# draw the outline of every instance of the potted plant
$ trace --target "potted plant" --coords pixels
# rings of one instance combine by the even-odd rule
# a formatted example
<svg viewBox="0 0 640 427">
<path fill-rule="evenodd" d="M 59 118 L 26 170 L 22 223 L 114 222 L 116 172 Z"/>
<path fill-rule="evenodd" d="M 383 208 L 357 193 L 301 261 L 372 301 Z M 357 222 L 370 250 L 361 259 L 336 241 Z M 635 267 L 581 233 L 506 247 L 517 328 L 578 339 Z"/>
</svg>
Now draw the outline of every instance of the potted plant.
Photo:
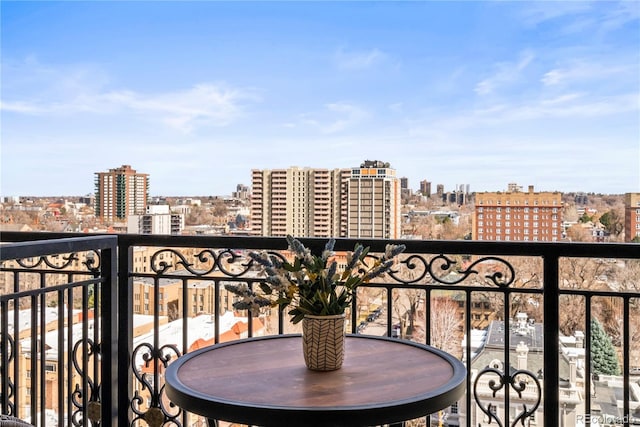
<svg viewBox="0 0 640 427">
<path fill-rule="evenodd" d="M 227 290 L 242 297 L 232 305 L 238 310 L 249 310 L 253 315 L 257 315 L 262 307 L 277 307 L 282 311 L 288 307 L 293 324 L 303 321 L 303 350 L 305 350 L 305 361 L 311 369 L 322 370 L 339 369 L 343 359 L 345 309 L 349 307 L 358 286 L 384 274 L 389 272 L 394 263 L 394 258 L 406 249 L 404 245 L 387 245 L 384 254 L 379 257 L 369 256 L 369 249 L 358 243 L 352 252 L 347 253 L 347 264 L 342 272 L 338 272 L 338 267 L 333 250 L 336 239 L 329 239 L 321 255 L 315 255 L 297 239 L 289 235 L 285 238 L 294 257 L 291 262 L 274 253 L 260 252 L 249 252 L 249 257 L 262 267 L 262 273 L 266 276 L 259 286 L 261 292 L 254 291 L 245 284 L 225 286 Z M 329 355 L 330 360 L 326 360 L 315 351 L 326 346 L 317 344 L 319 339 L 335 341 L 338 348 Z M 315 325 L 321 321 L 323 325 Z"/>
</svg>

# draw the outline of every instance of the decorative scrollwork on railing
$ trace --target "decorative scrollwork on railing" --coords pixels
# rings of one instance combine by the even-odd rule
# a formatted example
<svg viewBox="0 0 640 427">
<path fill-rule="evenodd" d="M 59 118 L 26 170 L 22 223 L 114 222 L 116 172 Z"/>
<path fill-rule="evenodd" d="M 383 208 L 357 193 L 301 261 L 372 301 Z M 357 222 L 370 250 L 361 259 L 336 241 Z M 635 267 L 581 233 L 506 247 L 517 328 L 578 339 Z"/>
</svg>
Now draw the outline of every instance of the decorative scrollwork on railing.
<svg viewBox="0 0 640 427">
<path fill-rule="evenodd" d="M 138 383 L 134 385 L 135 392 L 129 404 L 134 415 L 130 425 L 135 425 L 138 420 L 143 420 L 151 427 L 159 427 L 165 425 L 171 425 L 182 426 L 179 417 L 182 410 L 167 399 L 163 399 L 165 388 L 164 384 L 160 384 L 156 375 L 163 371 L 172 359 L 179 357 L 181 353 L 175 345 L 169 344 L 156 349 L 149 343 L 142 343 L 133 351 L 131 359 L 131 366 L 134 376 Z M 144 372 L 145 368 L 153 372 Z M 148 393 L 148 397 L 143 395 Z"/>
<path fill-rule="evenodd" d="M 428 260 L 424 255 L 409 254 L 401 258 L 396 268 L 386 274 L 398 283 L 407 284 L 421 284 L 428 280 L 448 285 L 461 283 L 473 275 L 478 275 L 499 288 L 508 288 L 515 280 L 515 269 L 510 263 L 499 257 L 487 256 L 478 259 L 468 265 L 444 254 L 437 255 Z M 189 257 L 182 252 L 174 248 L 164 248 L 154 253 L 150 259 L 150 267 L 152 271 L 159 275 L 181 270 L 196 277 L 203 277 L 209 275 L 216 270 L 228 277 L 242 277 L 254 269 L 256 263 L 244 254 L 232 249 L 223 249 L 217 251 L 213 249 L 203 249 Z M 277 257 L 285 261 L 285 256 L 279 251 L 268 250 L 263 251 L 270 256 Z M 370 254 L 365 258 L 374 262 L 380 258 L 375 254 Z"/>
<path fill-rule="evenodd" d="M 519 397 L 522 398 L 522 393 L 527 387 L 529 378 L 532 379 L 535 385 L 537 396 L 536 400 L 533 406 L 529 408 L 523 403 L 523 409 L 515 418 L 512 424 L 514 426 L 520 421 L 523 427 L 525 424 L 525 420 L 534 414 L 541 402 L 541 387 L 538 379 L 532 372 L 525 370 L 516 370 L 511 376 L 510 383 L 512 388 L 517 392 Z"/>
<path fill-rule="evenodd" d="M 484 264 L 488 272 L 483 276 L 495 285 L 501 288 L 505 288 L 512 284 L 515 279 L 515 271 L 512 265 L 503 259 L 491 256 L 481 258 L 472 263 L 465 269 L 457 266 L 458 262 L 449 258 L 442 254 L 433 258 L 428 264 L 428 271 L 432 278 L 438 282 L 445 284 L 454 284 L 461 283 L 473 274 L 481 274 L 481 272 L 475 268 Z M 436 273 L 437 268 L 441 271 L 440 274 Z"/>
<path fill-rule="evenodd" d="M 407 272 L 408 278 L 401 277 L 398 270 L 393 270 L 387 273 L 391 277 L 395 280 L 404 284 L 419 283 L 426 277 L 429 271 L 429 264 L 422 256 L 416 255 L 410 255 L 399 262 L 404 265 Z"/>
<path fill-rule="evenodd" d="M 251 267 L 253 263 L 251 260 L 244 256 L 240 255 L 235 251 L 230 249 L 226 249 L 219 252 L 217 256 L 216 264 L 220 271 L 230 277 L 239 277 L 245 274 Z M 227 266 L 234 266 L 239 267 L 238 271 L 233 271 L 233 269 Z"/>
<path fill-rule="evenodd" d="M 26 259 L 16 259 L 16 263 L 22 267 L 28 269 L 34 269 L 41 266 L 45 266 L 51 269 L 60 270 L 64 270 L 70 267 L 74 261 L 80 260 L 76 252 L 64 255 L 57 254 L 55 255 L 50 255 Z M 59 265 L 54 260 L 59 258 L 61 258 L 63 262 Z"/>
<path fill-rule="evenodd" d="M 176 271 L 181 267 L 195 276 L 204 276 L 209 274 L 215 270 L 217 263 L 216 255 L 214 251 L 210 249 L 205 249 L 193 255 L 199 263 L 197 265 L 188 261 L 184 254 L 177 250 L 173 249 L 163 249 L 154 253 L 151 257 L 150 262 L 151 270 L 158 274 L 163 274 L 172 270 Z M 163 259 L 166 254 L 168 259 L 175 259 L 173 263 L 167 261 Z"/>
<path fill-rule="evenodd" d="M 7 390 L 7 396 L 5 396 L 0 393 L 0 408 L 4 407 L 5 402 L 8 409 L 7 415 L 16 416 L 16 409 L 13 401 L 15 394 L 15 384 L 10 377 L 4 378 L 3 376 L 0 383 L 6 382 Z M 7 355 L 1 355 L 0 360 L 0 371 L 2 371 L 3 366 L 11 366 L 14 362 L 15 355 L 14 350 L 15 343 L 13 338 L 11 335 L 7 335 Z M 2 339 L 2 335 L 0 333 L 0 343 Z"/>
<path fill-rule="evenodd" d="M 482 402 L 477 389 L 480 378 L 486 375 L 490 375 L 497 376 L 498 380 L 492 379 L 486 385 L 491 389 L 493 398 L 495 398 L 498 391 L 504 388 L 508 385 L 517 393 L 519 398 L 522 399 L 522 393 L 527 388 L 530 378 L 535 385 L 536 395 L 535 402 L 530 407 L 525 403 L 522 404 L 523 409 L 513 420 L 510 427 L 515 427 L 519 421 L 524 427 L 526 419 L 534 415 L 541 402 L 541 389 L 540 382 L 534 374 L 526 370 L 516 370 L 510 374 L 506 374 L 497 368 L 487 367 L 478 374 L 474 382 L 474 398 L 478 406 L 488 418 L 487 424 L 491 424 L 493 420 L 501 427 L 504 425 L 496 412 L 491 409 L 496 408 L 488 401 L 485 406 Z"/>
<path fill-rule="evenodd" d="M 72 404 L 75 408 L 71 414 L 71 421 L 74 426 L 81 426 L 85 425 L 84 417 L 86 416 L 93 425 L 99 424 L 100 396 L 100 386 L 94 379 L 87 374 L 88 370 L 83 361 L 86 357 L 87 365 L 91 365 L 94 357 L 98 357 L 100 352 L 100 346 L 90 339 L 86 338 L 78 341 L 74 344 L 71 359 L 73 367 L 77 373 L 78 377 L 82 379 L 82 384 L 76 383 L 74 389 L 71 394 L 71 400 Z M 86 396 L 88 403 L 85 409 L 83 401 Z M 87 390 L 83 389 L 86 385 Z"/>
<path fill-rule="evenodd" d="M 86 266 L 87 270 L 88 270 L 94 273 L 99 273 L 101 268 L 100 263 L 100 254 L 96 251 L 90 251 L 86 256 L 82 264 Z"/>
</svg>

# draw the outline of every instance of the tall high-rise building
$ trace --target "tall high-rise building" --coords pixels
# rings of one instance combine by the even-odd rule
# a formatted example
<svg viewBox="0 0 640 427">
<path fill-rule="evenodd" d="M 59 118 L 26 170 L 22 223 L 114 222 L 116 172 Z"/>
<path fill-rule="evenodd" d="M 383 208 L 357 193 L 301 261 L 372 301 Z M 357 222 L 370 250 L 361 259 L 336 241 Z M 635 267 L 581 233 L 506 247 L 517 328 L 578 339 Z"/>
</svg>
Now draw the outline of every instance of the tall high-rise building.
<svg viewBox="0 0 640 427">
<path fill-rule="evenodd" d="M 427 197 L 431 197 L 431 182 L 427 181 L 428 180 L 424 180 L 420 182 L 420 191 L 422 195 L 423 196 Z"/>
<path fill-rule="evenodd" d="M 640 193 L 626 193 L 624 198 L 625 214 L 625 242 L 632 242 L 635 238 L 640 239 Z"/>
<path fill-rule="evenodd" d="M 403 198 L 407 198 L 411 196 L 412 195 L 412 191 L 409 187 L 409 181 L 407 177 L 401 177 L 400 180 L 400 185 L 401 195 Z"/>
<path fill-rule="evenodd" d="M 148 174 L 138 173 L 132 169 L 130 165 L 123 165 L 122 167 L 111 169 L 107 172 L 95 172 L 95 213 L 96 217 L 103 221 L 125 221 L 129 215 L 140 215 L 145 213 L 148 197 L 149 181 Z"/>
<path fill-rule="evenodd" d="M 519 187 L 510 183 L 509 188 L 513 191 L 501 192 L 491 192 L 475 193 L 475 210 L 473 219 L 472 234 L 474 240 L 513 241 L 556 241 L 561 239 L 562 235 L 563 210 L 560 192 L 534 192 L 533 186 L 529 186 L 528 192 L 519 191 Z"/>
<path fill-rule="evenodd" d="M 409 187 L 409 182 L 407 177 L 401 177 L 400 180 L 400 185 L 402 190 L 408 189 Z"/>
<path fill-rule="evenodd" d="M 353 238 L 392 239 L 400 238 L 401 216 L 400 212 L 401 198 L 400 183 L 395 170 L 390 167 L 389 163 L 367 160 L 361 164 L 359 168 L 353 168 L 348 182 L 347 193 L 348 197 L 347 214 L 347 237 Z"/>
<path fill-rule="evenodd" d="M 349 170 L 337 169 L 333 170 L 291 167 L 287 169 L 252 170 L 251 217 L 251 231 L 253 235 L 270 236 L 284 236 L 289 234 L 299 237 L 334 237 L 341 236 L 341 207 L 342 190 Z"/>
<path fill-rule="evenodd" d="M 360 168 L 348 169 L 321 169 L 292 167 L 287 169 L 259 170 L 252 170 L 251 215 L 251 231 L 253 235 L 272 236 L 283 236 L 290 234 L 299 237 L 341 237 L 400 238 L 400 181 L 387 163 L 365 161 Z"/>
</svg>

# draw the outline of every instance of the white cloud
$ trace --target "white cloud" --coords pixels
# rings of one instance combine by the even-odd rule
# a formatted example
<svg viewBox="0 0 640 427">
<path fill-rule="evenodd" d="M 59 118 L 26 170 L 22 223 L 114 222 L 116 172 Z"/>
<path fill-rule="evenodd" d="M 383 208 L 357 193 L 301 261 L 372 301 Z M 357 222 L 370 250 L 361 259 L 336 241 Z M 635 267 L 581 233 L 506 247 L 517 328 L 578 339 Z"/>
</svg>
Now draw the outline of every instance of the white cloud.
<svg viewBox="0 0 640 427">
<path fill-rule="evenodd" d="M 197 85 L 187 90 L 148 95 L 127 91 L 114 92 L 106 93 L 97 100 L 104 100 L 108 104 L 159 118 L 163 122 L 173 128 L 187 132 L 200 125 L 226 126 L 242 115 L 242 101 L 247 99 L 256 100 L 256 96 L 244 90 L 229 88 L 224 85 L 206 83 Z"/>
<path fill-rule="evenodd" d="M 323 132 L 330 133 L 341 131 L 360 122 L 368 115 L 366 111 L 354 105 L 340 102 L 326 105 L 327 110 L 341 117 L 335 120 L 323 128 Z"/>
<path fill-rule="evenodd" d="M 75 64 L 53 65 L 42 64 L 35 57 L 29 57 L 22 61 L 8 61 L 3 70 L 3 78 L 5 82 L 0 110 L 12 113 L 45 116 L 84 114 L 111 115 L 126 114 L 129 120 L 135 115 L 147 121 L 163 123 L 167 126 L 183 132 L 189 132 L 200 126 L 224 126 L 228 125 L 243 115 L 245 103 L 261 100 L 255 90 L 233 87 L 227 84 L 206 82 L 196 84 L 186 89 L 153 93 L 145 93 L 128 89 L 109 89 L 110 78 L 107 72 L 95 64 Z"/>
<path fill-rule="evenodd" d="M 592 9 L 592 5 L 588 2 L 570 1 L 540 1 L 536 2 L 523 3 L 526 7 L 520 8 L 520 16 L 525 25 L 532 26 L 536 26 L 542 23 L 567 16 L 573 16 L 583 14 L 588 12 Z"/>
<path fill-rule="evenodd" d="M 404 109 L 404 106 L 402 102 L 397 102 L 392 104 L 391 104 L 388 106 L 389 110 L 395 113 L 402 113 Z"/>
<path fill-rule="evenodd" d="M 533 60 L 536 56 L 530 51 L 525 51 L 520 54 L 520 59 L 516 62 L 502 62 L 495 65 L 496 71 L 492 76 L 488 77 L 477 83 L 474 91 L 479 95 L 484 95 L 491 94 L 500 87 L 517 81 L 520 77 L 522 73 Z"/>
<path fill-rule="evenodd" d="M 549 99 L 545 99 L 541 100 L 541 105 L 551 105 L 564 104 L 571 101 L 575 100 L 585 95 L 581 93 L 569 93 L 562 95 Z"/>
<path fill-rule="evenodd" d="M 343 131 L 358 124 L 368 117 L 369 113 L 365 109 L 353 104 L 345 102 L 337 102 L 324 105 L 323 111 L 315 113 L 308 113 L 300 115 L 299 123 L 316 128 L 323 134 L 331 134 Z"/>
<path fill-rule="evenodd" d="M 576 60 L 559 68 L 555 68 L 545 73 L 540 81 L 546 86 L 550 86 L 579 83 L 607 79 L 613 76 L 619 76 L 629 75 L 637 73 L 637 65 L 628 66 L 622 65 L 618 65 L 614 66 L 610 64 L 605 65 L 585 60 Z"/>
<path fill-rule="evenodd" d="M 357 70 L 366 69 L 380 63 L 385 60 L 387 55 L 378 49 L 376 48 L 366 51 L 354 51 L 348 52 L 341 48 L 335 53 L 335 60 L 338 68 L 350 70 Z"/>
<path fill-rule="evenodd" d="M 638 95 L 634 93 L 596 97 L 589 97 L 582 93 L 568 93 L 551 98 L 529 99 L 524 103 L 499 104 L 457 112 L 451 115 L 433 114 L 418 120 L 413 121 L 408 131 L 408 135 L 444 139 L 451 139 L 451 135 L 470 130 L 474 131 L 488 127 L 494 127 L 498 130 L 507 128 L 512 124 L 518 122 L 543 123 L 548 119 L 585 120 L 596 118 L 604 120 L 608 116 L 633 112 L 639 112 Z"/>
<path fill-rule="evenodd" d="M 226 126 L 239 118 L 243 113 L 243 102 L 248 101 L 256 101 L 260 98 L 251 90 L 229 87 L 225 84 L 201 83 L 185 90 L 151 94 L 146 94 L 129 90 L 106 91 L 101 93 L 86 91 L 79 93 L 70 93 L 68 97 L 60 96 L 55 99 L 5 100 L 0 103 L 0 110 L 22 114 L 41 115 L 65 115 L 83 113 L 102 114 L 100 115 L 136 113 L 149 120 L 161 122 L 170 127 L 185 132 L 190 132 L 196 127 L 205 125 L 216 126 Z"/>
<path fill-rule="evenodd" d="M 551 21 L 563 19 L 562 23 L 557 27 L 557 31 L 562 34 L 577 34 L 585 32 L 604 34 L 618 29 L 630 22 L 640 20 L 640 2 L 624 0 L 619 2 L 613 1 L 587 2 L 583 1 L 543 1 L 523 3 L 528 6 L 520 10 L 520 17 L 525 26 L 537 26 Z"/>
<path fill-rule="evenodd" d="M 618 3 L 613 7 L 608 7 L 600 24 L 600 29 L 605 32 L 615 30 L 627 24 L 627 23 L 640 20 L 640 3 L 636 1 L 623 1 Z"/>
</svg>

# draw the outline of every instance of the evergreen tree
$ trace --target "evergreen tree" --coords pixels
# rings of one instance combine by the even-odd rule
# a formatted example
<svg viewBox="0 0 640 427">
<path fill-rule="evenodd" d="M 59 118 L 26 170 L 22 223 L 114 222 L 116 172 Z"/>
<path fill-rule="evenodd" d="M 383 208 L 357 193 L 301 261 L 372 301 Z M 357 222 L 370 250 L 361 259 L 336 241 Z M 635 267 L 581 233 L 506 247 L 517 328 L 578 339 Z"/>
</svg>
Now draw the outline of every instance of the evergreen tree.
<svg viewBox="0 0 640 427">
<path fill-rule="evenodd" d="M 620 370 L 617 354 L 612 342 L 611 337 L 607 335 L 599 321 L 593 319 L 591 322 L 591 360 L 593 373 L 609 375 L 620 375 Z"/>
</svg>

